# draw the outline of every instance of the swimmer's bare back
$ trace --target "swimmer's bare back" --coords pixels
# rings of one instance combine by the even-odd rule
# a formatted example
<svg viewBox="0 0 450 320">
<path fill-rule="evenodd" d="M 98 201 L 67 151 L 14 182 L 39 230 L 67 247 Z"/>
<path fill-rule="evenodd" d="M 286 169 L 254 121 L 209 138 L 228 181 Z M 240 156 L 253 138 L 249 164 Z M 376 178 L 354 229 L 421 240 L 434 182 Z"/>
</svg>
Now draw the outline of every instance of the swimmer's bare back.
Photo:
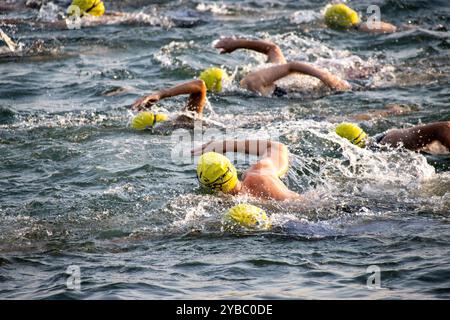
<svg viewBox="0 0 450 320">
<path fill-rule="evenodd" d="M 376 22 L 368 23 L 369 22 L 362 23 L 356 26 L 356 29 L 363 32 L 376 34 L 389 33 L 393 33 L 397 31 L 397 27 L 392 24 L 386 22 L 378 21 L 380 22 Z"/>
</svg>

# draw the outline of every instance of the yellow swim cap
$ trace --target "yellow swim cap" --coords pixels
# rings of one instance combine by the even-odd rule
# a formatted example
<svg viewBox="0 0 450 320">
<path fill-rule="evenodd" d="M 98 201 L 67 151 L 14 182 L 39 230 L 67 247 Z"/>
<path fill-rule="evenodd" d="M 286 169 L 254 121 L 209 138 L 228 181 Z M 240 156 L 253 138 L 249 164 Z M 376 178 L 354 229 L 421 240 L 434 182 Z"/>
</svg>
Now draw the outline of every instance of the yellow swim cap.
<svg viewBox="0 0 450 320">
<path fill-rule="evenodd" d="M 73 0 L 71 5 L 69 8 L 73 7 L 71 8 L 69 14 L 74 14 L 76 11 L 72 8 L 77 6 L 80 10 L 80 15 L 82 16 L 85 14 L 89 14 L 93 16 L 101 16 L 104 14 L 105 10 L 104 3 L 100 0 Z"/>
<path fill-rule="evenodd" d="M 164 114 L 156 114 L 146 111 L 142 112 L 140 112 L 137 116 L 133 118 L 131 125 L 132 128 L 138 130 L 143 130 L 151 128 L 156 124 L 154 123 L 160 122 L 167 121 L 168 117 Z"/>
<path fill-rule="evenodd" d="M 335 4 L 337 5 L 332 5 L 326 10 L 325 15 L 325 22 L 328 27 L 335 29 L 347 29 L 358 24 L 359 24 L 360 20 L 357 12 L 353 10 L 344 4 Z"/>
<path fill-rule="evenodd" d="M 240 204 L 231 208 L 225 215 L 223 219 L 224 223 L 225 229 L 232 230 L 237 227 L 243 227 L 248 229 L 257 230 L 268 230 L 271 226 L 268 218 L 265 211 L 260 208 L 253 205 L 247 204 Z"/>
<path fill-rule="evenodd" d="M 360 127 L 351 123 L 341 123 L 336 127 L 335 132 L 340 136 L 347 139 L 348 140 L 352 143 L 362 148 L 365 146 L 365 139 L 367 135 L 366 134 Z"/>
<path fill-rule="evenodd" d="M 222 69 L 214 67 L 205 70 L 200 74 L 199 79 L 203 80 L 209 92 L 210 91 L 217 92 L 221 92 L 222 90 L 223 82 L 228 80 L 229 78 L 226 72 Z"/>
<path fill-rule="evenodd" d="M 229 192 L 237 185 L 238 181 L 237 172 L 235 168 L 228 158 L 221 154 L 214 152 L 209 152 L 200 156 L 197 168 L 197 177 L 201 185 L 202 185 L 216 191 L 221 191 L 225 193 Z"/>
</svg>

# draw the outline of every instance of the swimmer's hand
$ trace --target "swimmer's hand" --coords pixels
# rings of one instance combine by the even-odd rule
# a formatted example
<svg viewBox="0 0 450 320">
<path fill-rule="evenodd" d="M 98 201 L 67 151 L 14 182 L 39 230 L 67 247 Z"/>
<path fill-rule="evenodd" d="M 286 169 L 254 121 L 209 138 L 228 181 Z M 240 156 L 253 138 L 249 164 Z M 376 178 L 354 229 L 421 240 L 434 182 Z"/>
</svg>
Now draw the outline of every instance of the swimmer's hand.
<svg viewBox="0 0 450 320">
<path fill-rule="evenodd" d="M 142 111 L 142 110 L 150 108 L 153 104 L 159 101 L 161 97 L 159 97 L 161 96 L 157 93 L 139 99 L 134 102 L 131 106 L 131 109 L 138 111 Z"/>
<path fill-rule="evenodd" d="M 236 40 L 232 38 L 223 38 L 216 43 L 214 47 L 220 50 L 220 54 L 230 53 L 236 50 L 237 49 L 236 44 Z"/>
<path fill-rule="evenodd" d="M 212 140 L 204 144 L 200 147 L 195 148 L 191 150 L 191 154 L 195 156 L 202 155 L 202 154 L 210 151 L 214 151 L 214 148 L 211 148 L 213 146 L 210 146 L 214 141 L 215 140 Z M 208 147 L 209 145 L 210 147 L 209 149 Z"/>
<path fill-rule="evenodd" d="M 331 86 L 332 89 L 336 91 L 347 91 L 351 89 L 352 88 L 350 84 L 347 81 L 343 80 L 338 80 L 340 81 L 335 81 Z"/>
</svg>

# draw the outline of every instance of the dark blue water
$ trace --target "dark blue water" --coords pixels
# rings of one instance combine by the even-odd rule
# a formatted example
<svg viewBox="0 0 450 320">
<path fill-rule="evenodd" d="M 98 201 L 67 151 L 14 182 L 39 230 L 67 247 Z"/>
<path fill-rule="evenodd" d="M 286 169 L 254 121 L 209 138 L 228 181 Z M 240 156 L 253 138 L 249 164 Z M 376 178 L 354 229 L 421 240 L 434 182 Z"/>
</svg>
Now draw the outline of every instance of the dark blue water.
<svg viewBox="0 0 450 320">
<path fill-rule="evenodd" d="M 447 1 L 350 1 L 349 5 L 363 13 L 370 4 L 380 5 L 383 20 L 411 27 L 392 35 L 373 35 L 337 32 L 324 28 L 319 16 L 327 1 L 115 1 L 106 1 L 107 9 L 133 12 L 134 22 L 71 30 L 52 29 L 21 25 L 1 25 L 2 29 L 24 47 L 18 55 L 0 54 L 0 297 L 9 299 L 212 298 L 299 298 L 306 299 L 390 298 L 450 299 L 450 180 L 448 156 L 427 156 L 407 151 L 374 152 L 353 147 L 332 133 L 333 123 L 397 104 L 408 111 L 399 115 L 357 121 L 371 136 L 393 127 L 407 127 L 420 123 L 450 120 L 449 26 L 450 10 Z M 171 153 L 179 145 L 168 136 L 139 133 L 127 128 L 132 115 L 126 107 L 139 96 L 196 77 L 206 66 L 223 66 L 236 77 L 223 93 L 210 96 L 206 116 L 236 130 L 223 133 L 226 137 L 274 137 L 287 144 L 292 155 L 292 165 L 285 181 L 291 189 L 305 194 L 308 200 L 305 204 L 259 203 L 255 200 L 207 195 L 198 189 L 194 164 L 174 162 Z M 351 82 L 355 90 L 341 94 L 330 94 L 307 89 L 283 98 L 264 98 L 238 89 L 238 82 L 247 71 L 264 65 L 264 56 L 239 50 L 231 55 L 219 55 L 211 44 L 221 36 L 267 38 L 279 44 L 289 60 L 309 61 L 328 68 Z M 270 232 L 226 234 L 221 231 L 221 216 L 231 206 L 244 200 L 264 207 L 276 227 Z M 71 290 L 66 286 L 68 266 L 80 267 L 81 290 Z M 13 17 L 49 19 L 48 13 L 33 11 L 1 12 L 0 20 Z M 381 290 L 367 288 L 368 267 L 374 265 L 380 269 Z M 160 109 L 174 113 L 184 105 L 184 96 L 161 102 Z M 243 170 L 248 165 L 241 156 L 236 168 Z M 180 145 L 189 151 L 191 141 L 183 141 Z"/>
</svg>

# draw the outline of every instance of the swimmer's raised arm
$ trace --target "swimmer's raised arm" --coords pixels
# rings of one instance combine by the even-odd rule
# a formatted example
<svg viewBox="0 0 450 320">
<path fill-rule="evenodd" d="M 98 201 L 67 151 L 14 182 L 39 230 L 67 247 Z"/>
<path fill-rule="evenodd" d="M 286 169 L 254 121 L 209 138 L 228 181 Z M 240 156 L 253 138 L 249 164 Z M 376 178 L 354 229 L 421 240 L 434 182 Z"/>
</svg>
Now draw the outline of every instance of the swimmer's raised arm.
<svg viewBox="0 0 450 320">
<path fill-rule="evenodd" d="M 180 95 L 189 94 L 189 98 L 184 110 L 195 112 L 199 114 L 202 114 L 204 106 L 206 102 L 206 86 L 203 80 L 193 80 L 176 86 L 161 90 L 153 94 L 144 97 L 137 100 L 132 104 L 131 108 L 138 110 L 151 107 L 152 105 L 160 100 L 171 97 Z"/>
<path fill-rule="evenodd" d="M 338 91 L 345 91 L 351 89 L 351 87 L 347 82 L 332 74 L 329 71 L 315 67 L 309 64 L 301 62 L 289 62 L 285 64 L 274 66 L 251 73 L 244 78 L 241 82 L 241 85 L 245 88 L 251 91 L 258 92 L 264 95 L 271 94 L 275 88 L 274 82 L 293 73 L 299 73 L 312 76 L 318 78 L 326 85 L 332 89 Z"/>
<path fill-rule="evenodd" d="M 220 49 L 220 54 L 226 53 L 230 53 L 238 49 L 247 49 L 262 53 L 268 56 L 268 62 L 275 63 L 286 63 L 286 60 L 280 48 L 275 44 L 269 41 L 261 40 L 253 40 L 229 38 L 223 38 L 216 43 L 215 48 Z"/>
<path fill-rule="evenodd" d="M 261 157 L 257 164 L 252 167 L 252 169 L 270 168 L 273 171 L 274 175 L 278 177 L 284 174 L 287 170 L 289 166 L 289 152 L 287 148 L 284 144 L 270 140 L 259 139 L 257 140 L 233 140 L 211 141 L 198 148 L 191 151 L 195 155 L 200 155 L 207 152 L 213 151 L 218 153 L 235 152 L 254 155 Z"/>
<path fill-rule="evenodd" d="M 391 33 L 396 32 L 397 28 L 392 24 L 380 21 L 361 22 L 359 14 L 355 11 L 346 5 L 342 3 L 338 4 L 328 5 L 324 14 L 324 19 L 327 26 L 333 29 L 340 30 L 344 30 L 355 29 L 363 32 L 372 33 Z"/>
</svg>

